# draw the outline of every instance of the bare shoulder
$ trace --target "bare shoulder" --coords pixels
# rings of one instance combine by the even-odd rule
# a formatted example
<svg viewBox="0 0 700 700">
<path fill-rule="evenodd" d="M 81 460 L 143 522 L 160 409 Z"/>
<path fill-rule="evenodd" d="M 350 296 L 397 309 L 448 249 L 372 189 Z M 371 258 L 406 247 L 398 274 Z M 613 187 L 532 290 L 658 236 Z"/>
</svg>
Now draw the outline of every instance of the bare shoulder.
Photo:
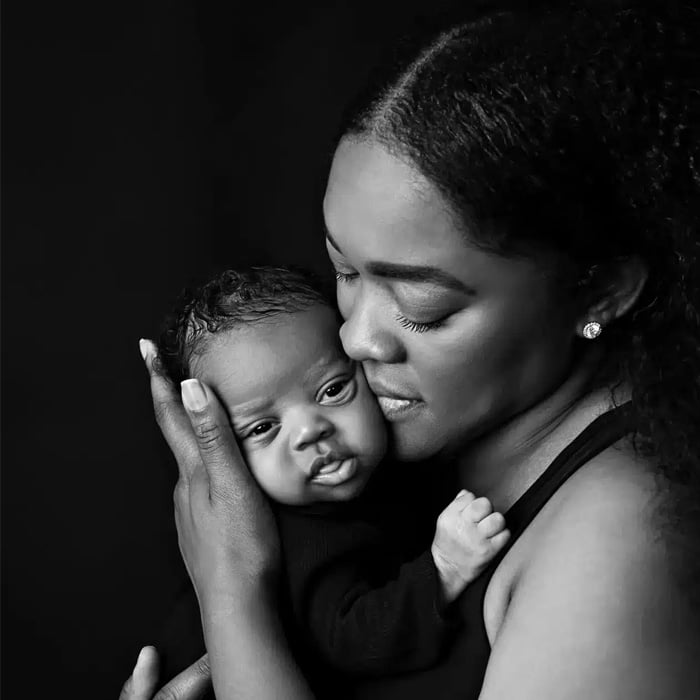
<svg viewBox="0 0 700 700">
<path fill-rule="evenodd" d="M 689 606 L 670 569 L 666 547 L 657 527 L 658 487 L 652 468 L 622 442 L 601 453 L 572 477 L 543 509 L 503 563 L 501 620 L 492 635 L 493 647 L 482 698 L 520 697 L 597 698 L 700 698 L 700 673 L 694 660 L 700 655 L 700 619 Z"/>
<path fill-rule="evenodd" d="M 627 441 L 622 440 L 599 454 L 573 475 L 554 496 L 543 511 L 541 527 L 546 530 L 553 542 L 569 542 L 574 537 L 580 544 L 593 543 L 599 536 L 608 539 L 611 535 L 611 527 L 616 525 L 620 528 L 615 531 L 615 537 L 646 541 L 654 529 L 655 514 L 659 503 L 659 486 L 653 467 L 643 458 L 636 455 Z M 649 542 L 658 539 L 654 533 Z M 535 557 L 532 561 L 533 565 L 539 557 Z M 540 550 L 543 556 L 547 550 Z"/>
</svg>

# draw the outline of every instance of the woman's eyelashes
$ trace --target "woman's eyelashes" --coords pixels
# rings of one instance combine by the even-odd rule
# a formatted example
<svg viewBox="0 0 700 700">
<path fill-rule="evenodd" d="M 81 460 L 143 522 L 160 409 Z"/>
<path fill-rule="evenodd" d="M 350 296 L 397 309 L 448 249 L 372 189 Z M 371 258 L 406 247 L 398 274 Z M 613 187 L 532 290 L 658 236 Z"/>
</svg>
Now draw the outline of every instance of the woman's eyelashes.
<svg viewBox="0 0 700 700">
<path fill-rule="evenodd" d="M 336 269 L 334 273 L 337 281 L 341 283 L 346 283 L 350 282 L 355 279 L 359 275 L 356 273 L 349 273 L 341 271 Z"/>
<path fill-rule="evenodd" d="M 426 322 L 420 322 L 409 319 L 401 314 L 397 314 L 396 319 L 401 326 L 413 332 L 422 333 L 440 328 L 445 323 L 447 316 L 442 317 L 434 321 Z"/>
<path fill-rule="evenodd" d="M 444 315 L 434 321 L 422 322 L 412 320 L 398 312 L 396 319 L 401 326 L 413 332 L 422 333 L 442 327 L 447 319 L 451 314 Z M 360 275 L 356 272 L 350 273 L 336 269 L 334 272 L 337 281 L 342 284 L 352 282 Z"/>
</svg>

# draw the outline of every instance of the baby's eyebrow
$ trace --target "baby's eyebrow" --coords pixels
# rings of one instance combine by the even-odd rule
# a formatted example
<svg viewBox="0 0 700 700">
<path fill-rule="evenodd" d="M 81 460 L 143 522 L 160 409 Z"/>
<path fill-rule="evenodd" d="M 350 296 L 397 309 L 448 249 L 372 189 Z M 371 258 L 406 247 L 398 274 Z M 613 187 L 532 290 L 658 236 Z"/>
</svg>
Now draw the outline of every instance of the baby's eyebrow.
<svg viewBox="0 0 700 700">
<path fill-rule="evenodd" d="M 322 380 L 330 370 L 340 369 L 343 366 L 350 366 L 352 361 L 334 351 L 333 353 L 329 353 L 321 357 L 309 368 L 305 374 L 304 380 L 306 384 L 313 385 Z"/>
<path fill-rule="evenodd" d="M 233 406 L 228 406 L 228 410 L 233 420 L 240 421 L 245 420 L 270 410 L 274 403 L 272 400 L 266 398 L 258 400 L 258 399 Z"/>
</svg>

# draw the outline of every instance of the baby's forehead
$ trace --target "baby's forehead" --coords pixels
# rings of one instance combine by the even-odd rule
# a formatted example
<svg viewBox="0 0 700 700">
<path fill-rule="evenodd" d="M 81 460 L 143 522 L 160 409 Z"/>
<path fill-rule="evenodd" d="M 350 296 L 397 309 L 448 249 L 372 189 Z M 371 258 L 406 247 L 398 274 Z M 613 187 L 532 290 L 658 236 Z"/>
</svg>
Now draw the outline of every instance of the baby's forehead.
<svg viewBox="0 0 700 700">
<path fill-rule="evenodd" d="M 338 334 L 338 327 L 333 310 L 320 308 L 303 313 L 280 314 L 257 323 L 237 326 L 212 336 L 193 363 L 193 373 L 226 395 L 231 403 L 249 403 L 261 395 L 270 396 L 292 391 L 298 388 L 313 388 L 324 380 L 331 369 L 340 368 L 345 369 L 350 363 L 342 348 Z"/>
</svg>

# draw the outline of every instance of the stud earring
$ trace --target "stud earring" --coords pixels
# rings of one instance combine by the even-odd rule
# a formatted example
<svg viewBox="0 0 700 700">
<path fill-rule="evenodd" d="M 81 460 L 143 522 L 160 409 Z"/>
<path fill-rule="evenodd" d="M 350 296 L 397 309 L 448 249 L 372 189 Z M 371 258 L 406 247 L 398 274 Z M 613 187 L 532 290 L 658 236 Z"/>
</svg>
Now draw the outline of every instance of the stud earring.
<svg viewBox="0 0 700 700">
<path fill-rule="evenodd" d="M 597 338 L 602 332 L 602 328 L 601 324 L 595 321 L 593 321 L 586 324 L 582 330 L 582 334 L 585 338 L 589 340 L 593 340 Z"/>
</svg>

